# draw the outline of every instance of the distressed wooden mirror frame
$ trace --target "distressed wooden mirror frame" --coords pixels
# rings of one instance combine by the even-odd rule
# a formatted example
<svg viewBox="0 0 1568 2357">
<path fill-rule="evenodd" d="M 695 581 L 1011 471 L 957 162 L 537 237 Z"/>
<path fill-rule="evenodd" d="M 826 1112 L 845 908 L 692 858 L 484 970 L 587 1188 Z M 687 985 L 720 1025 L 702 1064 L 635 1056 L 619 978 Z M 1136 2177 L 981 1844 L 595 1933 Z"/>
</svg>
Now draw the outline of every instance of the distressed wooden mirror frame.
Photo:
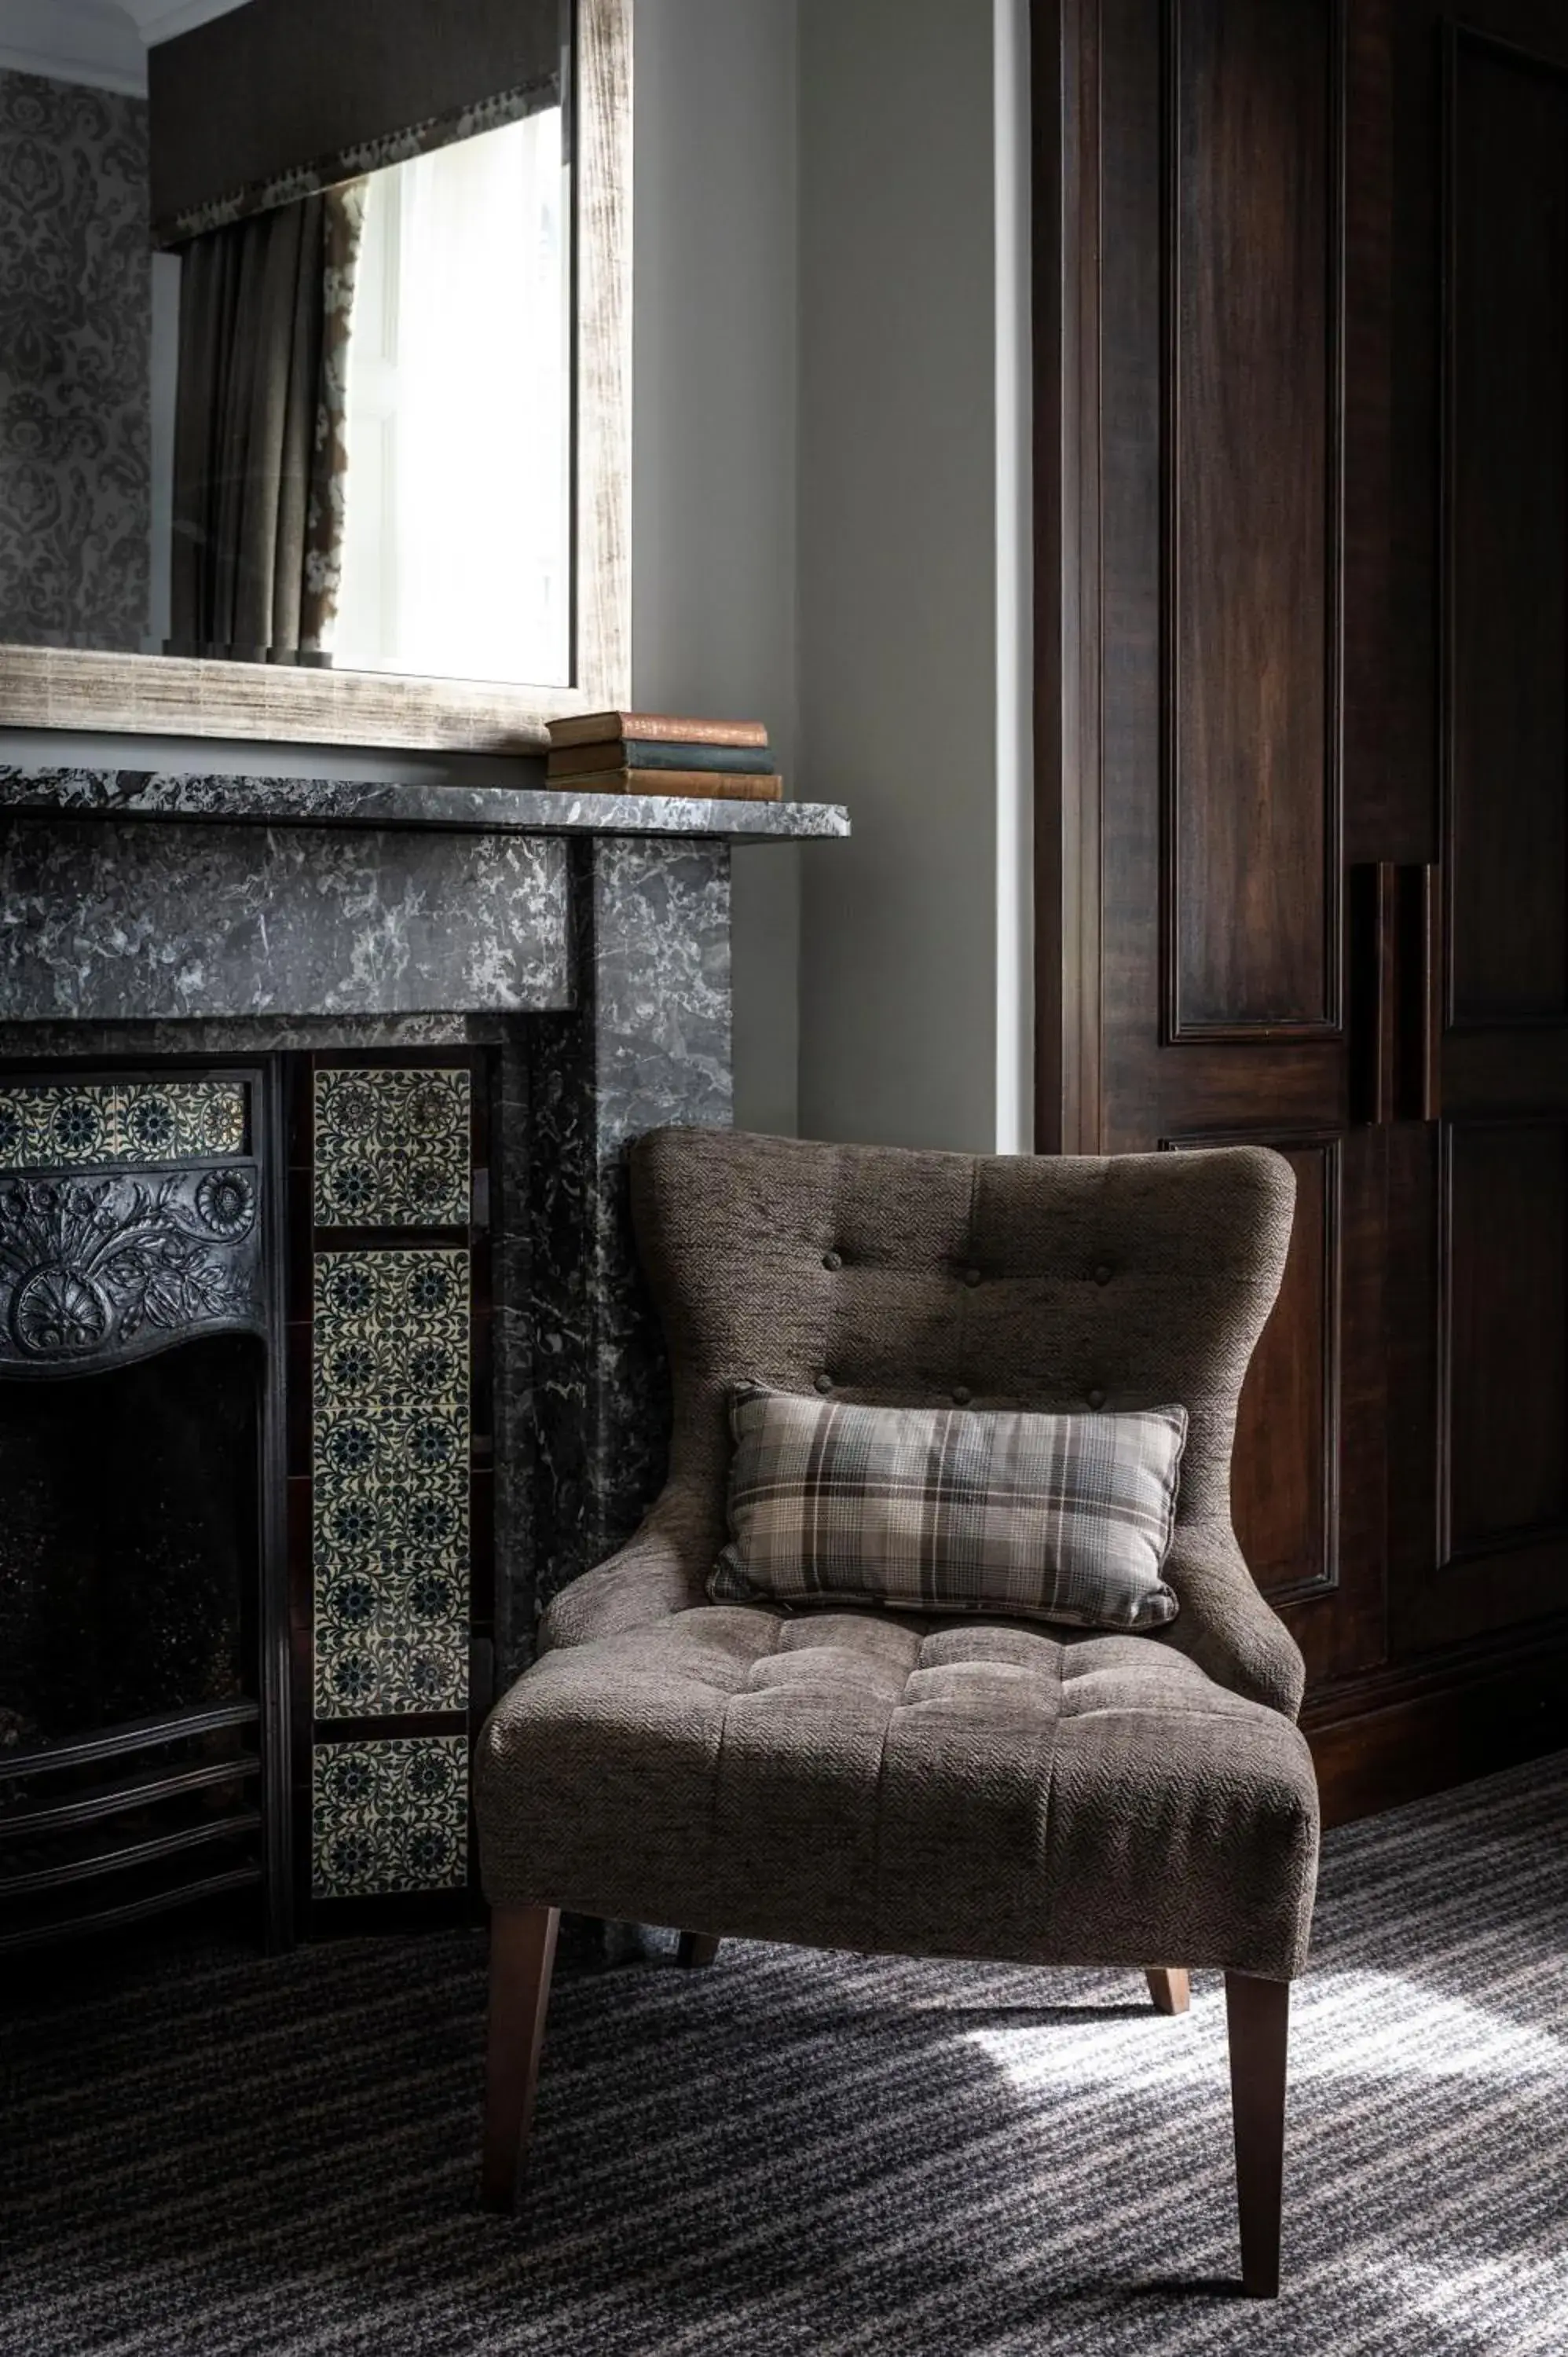
<svg viewBox="0 0 1568 2357">
<path fill-rule="evenodd" d="M 629 688 L 631 0 L 578 0 L 575 50 L 574 553 L 575 647 L 573 685 L 557 688 L 0 643 L 0 726 L 91 730 L 514 754 L 540 748 L 551 717 L 624 704 Z"/>
</svg>

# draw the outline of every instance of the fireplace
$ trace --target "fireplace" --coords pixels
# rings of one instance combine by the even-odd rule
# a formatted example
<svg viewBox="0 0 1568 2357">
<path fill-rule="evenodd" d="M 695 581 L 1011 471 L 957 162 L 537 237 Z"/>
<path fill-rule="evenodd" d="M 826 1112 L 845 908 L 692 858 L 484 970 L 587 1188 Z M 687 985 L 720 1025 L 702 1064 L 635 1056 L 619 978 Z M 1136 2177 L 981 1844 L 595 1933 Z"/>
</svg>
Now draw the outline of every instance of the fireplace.
<svg viewBox="0 0 1568 2357">
<path fill-rule="evenodd" d="M 297 1906 L 330 1915 L 335 1902 L 464 1890 L 468 1879 L 466 1763 L 473 1715 L 488 1702 L 491 1660 L 488 1211 L 490 1059 L 282 1054 L 240 1072 L 188 1067 L 0 1075 L 0 1477 L 9 1501 L 0 1554 L 0 1947 L 28 1945 L 254 1882 L 271 1940 L 286 1941 Z"/>
<path fill-rule="evenodd" d="M 287 1927 L 286 1862 L 276 1834 L 284 1803 L 277 1667 L 283 1598 L 273 1569 L 281 1500 L 267 1477 L 276 1427 L 279 1339 L 266 1080 L 260 1071 L 33 1072 L 0 1073 L 0 1949 L 34 1946 L 70 1929 L 102 1928 L 201 1895 L 257 1888 L 273 1938 Z"/>
<path fill-rule="evenodd" d="M 728 1120 L 728 840 L 843 833 L 843 814 L 809 806 L 678 804 L 537 792 L 0 770 L 0 1953 L 216 1899 L 243 1905 L 269 1941 L 463 1910 L 472 1905 L 467 1757 L 497 1685 L 528 1660 L 539 1606 L 628 1533 L 661 1477 L 663 1373 L 626 1224 L 624 1145 L 656 1122 Z"/>
</svg>

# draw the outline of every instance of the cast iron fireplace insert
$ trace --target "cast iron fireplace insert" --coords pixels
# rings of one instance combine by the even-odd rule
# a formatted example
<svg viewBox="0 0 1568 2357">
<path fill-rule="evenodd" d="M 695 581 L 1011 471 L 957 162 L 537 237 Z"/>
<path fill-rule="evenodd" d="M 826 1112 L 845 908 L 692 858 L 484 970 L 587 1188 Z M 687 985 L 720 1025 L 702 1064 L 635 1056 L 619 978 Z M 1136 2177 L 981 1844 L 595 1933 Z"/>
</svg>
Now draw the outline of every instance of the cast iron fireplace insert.
<svg viewBox="0 0 1568 2357">
<path fill-rule="evenodd" d="M 252 1893 L 268 1945 L 285 1945 L 306 1910 L 320 1927 L 395 1903 L 462 1905 L 471 1878 L 466 1772 L 471 1732 L 489 1689 L 487 1075 L 483 1052 L 278 1055 L 248 1063 L 0 1070 L 0 1953 L 38 1948 L 231 1893 Z"/>
</svg>

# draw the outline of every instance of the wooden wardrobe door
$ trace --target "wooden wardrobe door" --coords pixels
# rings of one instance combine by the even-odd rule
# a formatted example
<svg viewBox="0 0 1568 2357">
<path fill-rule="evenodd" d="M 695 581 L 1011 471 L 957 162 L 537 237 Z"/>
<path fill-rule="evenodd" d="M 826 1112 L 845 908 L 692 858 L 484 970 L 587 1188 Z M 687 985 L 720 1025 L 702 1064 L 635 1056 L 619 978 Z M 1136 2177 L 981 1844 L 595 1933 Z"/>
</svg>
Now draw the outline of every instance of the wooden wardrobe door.
<svg viewBox="0 0 1568 2357">
<path fill-rule="evenodd" d="M 1365 317 L 1383 331 L 1386 207 L 1369 234 L 1354 190 L 1386 174 L 1386 139 L 1338 0 L 1071 0 L 1055 27 L 1064 59 L 1069 189 L 1054 244 L 1069 286 L 1056 364 L 1063 407 L 1042 417 L 1043 463 L 1057 466 L 1055 526 L 1067 542 L 1059 605 L 1045 599 L 1060 773 L 1081 787 L 1079 857 L 1042 879 L 1083 947 L 1066 951 L 1058 1006 L 1041 1007 L 1048 1057 L 1042 1094 L 1059 1115 L 1041 1143 L 1078 1150 L 1187 1149 L 1246 1139 L 1279 1148 L 1296 1169 L 1299 1211 L 1284 1289 L 1245 1387 L 1235 1465 L 1235 1521 L 1262 1588 L 1287 1613 L 1319 1681 L 1383 1659 L 1385 1439 L 1380 1415 L 1385 1138 L 1353 1117 L 1352 865 L 1376 856 L 1357 816 L 1375 756 L 1377 652 L 1386 639 L 1386 538 L 1368 523 L 1385 511 L 1386 420 L 1365 424 L 1344 393 Z"/>
<path fill-rule="evenodd" d="M 1402 1655 L 1541 1662 L 1568 1640 L 1568 10 L 1556 0 L 1406 0 L 1400 23 L 1401 182 L 1396 265 L 1405 293 L 1394 379 L 1412 472 L 1401 505 L 1410 610 L 1436 618 L 1425 701 L 1434 873 L 1423 1018 L 1433 1077 L 1419 1186 L 1431 1191 L 1423 1263 L 1405 1275 L 1402 1298 L 1427 1363 L 1408 1369 L 1393 1474 L 1393 1643 Z"/>
<path fill-rule="evenodd" d="M 1331 1813 L 1343 1814 L 1568 1738 L 1568 5 L 1534 0 L 1038 0 L 1036 130 L 1039 1095 L 1042 1149 L 1115 1151 L 1256 1139 L 1289 1155 L 1299 1208 L 1286 1284 L 1246 1385 L 1235 1458 L 1234 1519 L 1261 1586 L 1291 1621 L 1310 1667 L 1307 1712 Z"/>
</svg>

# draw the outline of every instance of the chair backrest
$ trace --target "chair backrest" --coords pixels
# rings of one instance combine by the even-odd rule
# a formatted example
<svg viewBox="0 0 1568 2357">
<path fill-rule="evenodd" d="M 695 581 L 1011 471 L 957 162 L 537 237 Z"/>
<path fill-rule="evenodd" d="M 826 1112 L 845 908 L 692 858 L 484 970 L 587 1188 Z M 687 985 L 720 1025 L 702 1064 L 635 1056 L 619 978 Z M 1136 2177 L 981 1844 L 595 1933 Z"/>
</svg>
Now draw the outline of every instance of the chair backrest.
<svg viewBox="0 0 1568 2357">
<path fill-rule="evenodd" d="M 722 1541 L 729 1386 L 739 1379 L 864 1403 L 1084 1411 L 1183 1404 L 1191 1418 L 1177 1517 L 1182 1524 L 1228 1516 L 1230 1451 L 1241 1381 L 1280 1285 L 1292 1225 L 1294 1177 L 1283 1157 L 1256 1146 L 1101 1157 L 1002 1157 L 821 1144 L 725 1131 L 666 1129 L 647 1135 L 632 1152 L 632 1196 L 640 1251 L 670 1346 L 675 1405 L 671 1478 L 683 1518 L 714 1550 Z"/>
</svg>

